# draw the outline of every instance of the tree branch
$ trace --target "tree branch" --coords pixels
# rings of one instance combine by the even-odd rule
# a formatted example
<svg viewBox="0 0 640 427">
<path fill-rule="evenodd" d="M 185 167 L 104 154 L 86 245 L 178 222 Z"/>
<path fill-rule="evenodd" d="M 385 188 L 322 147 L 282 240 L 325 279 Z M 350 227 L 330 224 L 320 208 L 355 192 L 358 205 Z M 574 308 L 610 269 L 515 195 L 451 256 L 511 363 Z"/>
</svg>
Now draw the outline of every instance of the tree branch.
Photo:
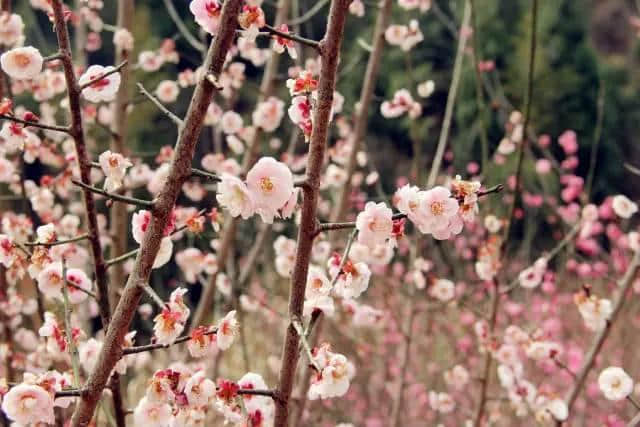
<svg viewBox="0 0 640 427">
<path fill-rule="evenodd" d="M 306 171 L 308 186 L 303 188 L 303 200 L 295 260 L 290 284 L 289 307 L 289 319 L 301 319 L 302 314 L 310 256 L 316 231 L 316 219 L 320 179 L 326 148 L 340 52 L 343 38 L 345 22 L 350 0 L 332 0 L 326 32 L 321 47 L 321 66 L 317 100 L 314 110 L 314 125 L 309 146 Z M 288 425 L 289 411 L 289 403 L 298 361 L 300 336 L 291 321 L 287 328 L 277 388 L 281 401 L 276 401 L 275 427 L 284 427 Z"/>
<path fill-rule="evenodd" d="M 28 242 L 24 243 L 25 246 L 30 247 L 38 246 L 49 247 L 66 244 L 72 243 L 88 239 L 90 235 L 86 234 L 81 235 L 76 237 L 63 240 L 59 240 L 51 242 Z"/>
<path fill-rule="evenodd" d="M 158 108 L 162 112 L 166 115 L 175 123 L 179 130 L 183 127 L 184 123 L 182 119 L 181 119 L 172 112 L 165 107 L 157 98 L 147 91 L 141 83 L 138 83 L 137 85 L 141 93 L 154 103 Z"/>
<path fill-rule="evenodd" d="M 70 127 L 42 124 L 44 123 L 23 120 L 16 117 L 5 114 L 0 114 L 0 119 L 8 120 L 14 122 L 24 125 L 26 127 L 33 127 L 48 130 L 66 133 L 70 133 Z"/>
<path fill-rule="evenodd" d="M 101 394 L 107 383 L 113 369 L 123 352 L 122 346 L 124 339 L 137 308 L 143 291 L 138 284 L 148 282 L 152 267 L 172 211 L 183 184 L 191 173 L 191 164 L 206 112 L 211 101 L 215 88 L 208 80 L 203 78 L 197 84 L 186 115 L 183 128 L 179 135 L 172 160 L 169 174 L 154 204 L 152 219 L 138 253 L 134 267 L 129 277 L 106 333 L 96 365 L 86 384 L 87 392 L 83 395 L 74 412 L 72 419 L 72 427 L 84 427 L 88 425 L 92 417 Z M 222 10 L 218 34 L 211 44 L 205 60 L 204 69 L 215 76 L 221 73 L 227 54 L 233 42 L 238 15 L 242 4 L 241 0 L 225 0 Z M 57 4 L 56 19 L 59 27 L 63 21 L 62 7 L 59 0 L 55 0 L 53 5 Z"/>
<path fill-rule="evenodd" d="M 62 64 L 66 83 L 71 122 L 68 132 L 73 137 L 80 174 L 80 181 L 87 186 L 91 186 L 91 166 L 86 145 L 82 118 L 81 95 L 81 88 L 78 84 L 75 73 L 75 68 L 72 61 L 71 48 L 68 30 L 65 18 L 65 8 L 61 0 L 53 0 L 51 4 L 53 13 L 54 28 L 59 49 L 60 60 Z M 88 236 L 94 263 L 94 272 L 97 291 L 96 299 L 103 329 L 108 330 L 111 317 L 111 309 L 109 301 L 107 273 L 102 251 L 95 203 L 92 192 L 84 187 L 83 192 Z M 91 418 L 97 401 L 106 383 L 106 379 L 104 384 L 94 392 L 94 403 L 84 415 L 79 423 L 73 420 L 73 427 L 86 426 Z M 120 410 L 122 399 L 121 392 L 119 387 L 112 387 L 111 391 L 116 411 Z M 113 384 L 119 384 L 119 374 L 113 373 Z M 85 402 L 84 398 L 79 406 Z"/>
<path fill-rule="evenodd" d="M 111 193 L 99 188 L 89 185 L 85 184 L 82 182 L 72 179 L 71 182 L 75 185 L 79 186 L 94 193 L 99 194 L 110 199 L 137 206 L 145 208 L 153 208 L 155 202 L 135 198 L 122 195 L 115 193 Z"/>
<path fill-rule="evenodd" d="M 264 25 L 261 29 L 264 30 L 271 35 L 276 36 L 296 42 L 313 48 L 318 51 L 320 51 L 320 42 L 302 37 L 291 33 L 285 33 L 280 31 L 273 27 L 268 25 Z"/>
</svg>

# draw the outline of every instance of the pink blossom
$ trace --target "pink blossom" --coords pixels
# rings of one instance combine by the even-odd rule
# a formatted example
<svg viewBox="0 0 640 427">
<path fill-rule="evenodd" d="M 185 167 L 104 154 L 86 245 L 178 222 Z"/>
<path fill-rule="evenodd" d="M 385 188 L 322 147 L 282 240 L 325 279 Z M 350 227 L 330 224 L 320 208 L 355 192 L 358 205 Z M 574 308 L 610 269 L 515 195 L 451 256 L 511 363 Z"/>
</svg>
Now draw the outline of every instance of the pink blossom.
<svg viewBox="0 0 640 427">
<path fill-rule="evenodd" d="M 272 223 L 274 217 L 278 215 L 277 211 L 285 206 L 289 200 L 294 189 L 293 184 L 293 176 L 290 170 L 285 164 L 270 157 L 263 157 L 251 168 L 247 174 L 247 186 L 255 205 L 256 212 L 261 216 L 264 222 L 268 223 Z"/>
<path fill-rule="evenodd" d="M 216 35 L 220 20 L 222 5 L 216 0 L 192 0 L 189 6 L 190 11 L 194 16 L 195 20 L 203 29 L 203 30 L 212 35 Z"/>
<path fill-rule="evenodd" d="M 87 87 L 83 89 L 82 94 L 84 98 L 91 102 L 97 103 L 102 101 L 109 102 L 114 99 L 120 85 L 121 78 L 119 72 L 113 73 L 108 76 L 98 79 L 103 75 L 115 69 L 113 66 L 104 67 L 100 65 L 92 65 L 82 74 L 78 80 L 78 85 L 84 85 L 93 82 Z"/>
</svg>

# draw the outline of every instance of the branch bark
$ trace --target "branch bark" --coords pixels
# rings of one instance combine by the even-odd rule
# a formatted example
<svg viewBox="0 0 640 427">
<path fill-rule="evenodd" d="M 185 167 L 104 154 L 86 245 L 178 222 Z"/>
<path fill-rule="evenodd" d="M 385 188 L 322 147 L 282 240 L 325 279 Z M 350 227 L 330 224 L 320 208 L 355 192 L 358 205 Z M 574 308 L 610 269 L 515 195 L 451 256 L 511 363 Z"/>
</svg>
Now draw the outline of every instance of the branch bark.
<svg viewBox="0 0 640 427">
<path fill-rule="evenodd" d="M 64 8 L 61 0 L 54 0 L 52 4 L 54 19 L 54 26 L 65 77 L 71 117 L 71 123 L 68 131 L 74 140 L 76 155 L 80 172 L 80 179 L 83 186 L 83 195 L 89 240 L 94 263 L 94 269 L 97 292 L 96 297 L 103 329 L 107 330 L 111 316 L 111 309 L 109 301 L 107 272 L 100 241 L 97 213 L 93 194 L 87 187 L 91 187 L 91 162 L 88 155 L 83 126 L 80 98 L 82 90 L 77 81 L 71 52 L 71 47 L 67 25 L 64 16 Z M 116 413 L 120 414 L 122 410 L 122 398 L 119 383 L 119 377 L 115 374 L 113 383 L 112 392 Z M 124 427 L 124 417 L 118 417 L 118 427 Z M 102 393 L 103 386 L 98 393 Z"/>
<path fill-rule="evenodd" d="M 317 102 L 314 113 L 314 126 L 309 147 L 306 171 L 308 185 L 302 189 L 304 197 L 302 206 L 295 261 L 290 284 L 289 309 L 290 320 L 286 333 L 277 388 L 279 396 L 276 402 L 275 427 L 284 427 L 288 425 L 289 403 L 299 356 L 298 346 L 301 341 L 293 323 L 301 318 L 311 252 L 316 229 L 316 215 L 321 173 L 328 139 L 331 110 L 336 82 L 337 69 L 347 13 L 350 0 L 332 0 L 326 33 L 321 43 L 321 66 Z"/>
<path fill-rule="evenodd" d="M 106 385 L 113 369 L 122 354 L 122 344 L 143 292 L 140 284 L 148 282 L 152 266 L 159 249 L 163 233 L 182 186 L 191 173 L 191 163 L 207 109 L 211 101 L 215 87 L 203 77 L 196 86 L 186 117 L 183 130 L 177 142 L 168 177 L 154 204 L 152 219 L 137 256 L 133 270 L 130 275 L 105 336 L 104 344 L 95 367 L 86 384 L 86 392 L 82 397 L 72 417 L 72 426 L 77 427 L 89 425 L 102 391 Z M 204 66 L 209 73 L 217 76 L 221 73 L 227 53 L 233 42 L 241 0 L 226 0 L 223 6 L 219 32 L 210 46 Z M 61 24 L 63 18 L 60 0 L 56 0 L 56 20 Z"/>
</svg>

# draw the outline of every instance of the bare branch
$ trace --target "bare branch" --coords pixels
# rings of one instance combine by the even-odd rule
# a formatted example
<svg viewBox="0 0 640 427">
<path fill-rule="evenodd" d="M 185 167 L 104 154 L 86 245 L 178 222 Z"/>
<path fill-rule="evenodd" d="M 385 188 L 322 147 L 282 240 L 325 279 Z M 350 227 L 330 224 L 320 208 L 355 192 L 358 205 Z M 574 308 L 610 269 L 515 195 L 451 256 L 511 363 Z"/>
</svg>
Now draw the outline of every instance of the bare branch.
<svg viewBox="0 0 640 427">
<path fill-rule="evenodd" d="M 157 98 L 147 91 L 141 83 L 138 83 L 137 85 L 141 93 L 154 103 L 158 108 L 162 112 L 165 114 L 175 123 L 179 130 L 183 127 L 184 123 L 182 119 L 181 119 L 172 112 L 165 107 Z"/>
<path fill-rule="evenodd" d="M 40 246 L 49 247 L 66 244 L 72 243 L 88 239 L 89 238 L 88 234 L 83 234 L 76 237 L 63 240 L 59 240 L 51 242 L 28 242 L 24 243 L 26 247 Z"/>
<path fill-rule="evenodd" d="M 291 40 L 296 42 L 313 48 L 318 51 L 320 50 L 320 42 L 302 37 L 297 35 L 280 31 L 275 28 L 268 25 L 264 25 L 261 29 L 265 30 L 265 31 L 273 36 L 277 36 L 286 39 Z"/>
<path fill-rule="evenodd" d="M 201 52 L 205 52 L 207 47 L 193 36 L 181 18 L 174 6 L 172 0 L 163 0 L 168 13 L 170 17 L 173 21 L 181 34 L 188 43 L 195 49 Z"/>
<path fill-rule="evenodd" d="M 84 183 L 76 180 L 72 180 L 73 184 L 81 187 L 90 191 L 94 193 L 99 194 L 110 199 L 137 206 L 145 208 L 153 208 L 155 202 L 135 198 L 122 195 L 115 193 L 111 193 L 101 189 Z"/>
<path fill-rule="evenodd" d="M 192 337 L 189 335 L 183 335 L 170 344 L 163 344 L 155 343 L 146 345 L 124 348 L 122 354 L 127 355 L 150 351 L 153 351 L 159 349 L 165 349 L 177 344 L 183 343 L 189 341 Z M 217 328 L 213 328 L 213 329 L 204 333 L 204 335 L 213 335 L 217 333 Z"/>
<path fill-rule="evenodd" d="M 4 114 L 0 114 L 0 119 L 8 120 L 14 122 L 24 125 L 26 127 L 33 127 L 42 129 L 47 130 L 61 132 L 66 133 L 70 133 L 70 129 L 69 127 L 53 125 L 44 124 L 39 122 L 35 122 L 23 120 L 16 117 Z"/>
<path fill-rule="evenodd" d="M 321 172 L 325 155 L 334 92 L 336 85 L 337 72 L 346 18 L 350 0 L 332 0 L 326 32 L 321 50 L 321 69 L 319 75 L 317 102 L 314 109 L 314 125 L 308 150 L 306 173 L 308 186 L 303 188 L 303 200 L 294 265 L 291 277 L 289 301 L 289 318 L 293 320 L 302 318 L 307 277 L 313 241 L 316 234 L 317 209 Z M 289 413 L 289 401 L 293 386 L 299 354 L 300 335 L 291 322 L 287 328 L 281 363 L 277 390 L 281 400 L 275 401 L 276 409 L 274 427 L 283 427 L 288 425 Z"/>
</svg>

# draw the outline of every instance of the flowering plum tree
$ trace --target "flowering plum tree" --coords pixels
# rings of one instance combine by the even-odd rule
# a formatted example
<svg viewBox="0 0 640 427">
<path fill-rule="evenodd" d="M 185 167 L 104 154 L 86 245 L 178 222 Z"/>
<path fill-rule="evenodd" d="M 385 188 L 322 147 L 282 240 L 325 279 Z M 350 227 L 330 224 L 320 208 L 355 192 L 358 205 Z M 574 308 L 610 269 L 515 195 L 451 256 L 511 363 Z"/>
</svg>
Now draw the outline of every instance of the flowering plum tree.
<svg viewBox="0 0 640 427">
<path fill-rule="evenodd" d="M 450 137 L 457 94 L 466 57 L 472 60 L 478 110 L 484 116 L 485 98 L 493 89 L 486 77 L 496 66 L 479 55 L 475 0 L 462 0 L 459 30 L 440 9 L 433 11 L 453 29 L 457 46 L 440 135 L 432 151 L 430 173 L 420 170 L 426 138 L 414 135 L 411 173 L 397 169 L 391 196 L 387 194 L 367 134 L 371 114 L 393 121 L 406 120 L 413 131 L 423 119 L 437 85 L 412 69 L 412 51 L 425 41 L 420 18 L 438 7 L 429 0 L 322 0 L 300 15 L 298 0 L 217 0 L 163 1 L 164 9 L 186 44 L 184 53 L 170 37 L 143 51 L 136 30 L 134 0 L 117 0 L 117 22 L 108 24 L 107 4 L 100 1 L 31 0 L 26 9 L 49 19 L 56 48 L 35 47 L 10 0 L 2 0 L 0 115 L 0 316 L 2 320 L 0 395 L 4 425 L 144 425 L 166 427 L 230 424 L 244 426 L 338 425 L 344 426 L 590 424 L 590 416 L 617 426 L 624 415 L 638 422 L 634 367 L 615 343 L 625 338 L 619 327 L 635 315 L 624 307 L 631 292 L 639 292 L 640 233 L 628 229 L 639 207 L 623 194 L 593 204 L 590 193 L 597 155 L 592 156 L 586 182 L 577 172 L 578 134 L 569 130 L 558 137 L 558 150 L 550 151 L 551 136 L 536 135 L 532 116 L 539 2 L 531 0 L 527 84 L 522 113 L 510 107 L 504 113 L 503 138 L 491 145 L 485 122 L 479 117 L 481 163 L 468 164 L 465 180 L 451 165 Z M 350 77 L 341 55 L 349 41 L 348 21 L 376 15 L 371 40 L 357 39 L 368 58 L 357 100 L 340 94 L 340 82 Z M 176 131 L 175 144 L 133 143 L 134 114 L 147 103 Z M 381 98 L 375 94 L 383 57 L 389 51 L 407 59 L 407 82 Z M 519 247 L 521 227 L 544 204 L 554 244 Z M 303 37 L 302 25 L 322 15 L 326 15 L 320 40 Z M 110 49 L 114 46 L 115 65 L 96 64 L 87 53 Z M 530 165 L 545 190 L 533 193 L 524 183 Z M 194 51 L 202 56 L 192 68 L 183 64 Z M 185 113 L 176 112 L 185 92 L 190 101 Z M 135 147 L 149 147 L 151 158 L 135 151 Z M 508 170 L 504 175 L 490 173 L 493 167 Z M 250 81 L 262 67 L 260 84 Z"/>
</svg>

